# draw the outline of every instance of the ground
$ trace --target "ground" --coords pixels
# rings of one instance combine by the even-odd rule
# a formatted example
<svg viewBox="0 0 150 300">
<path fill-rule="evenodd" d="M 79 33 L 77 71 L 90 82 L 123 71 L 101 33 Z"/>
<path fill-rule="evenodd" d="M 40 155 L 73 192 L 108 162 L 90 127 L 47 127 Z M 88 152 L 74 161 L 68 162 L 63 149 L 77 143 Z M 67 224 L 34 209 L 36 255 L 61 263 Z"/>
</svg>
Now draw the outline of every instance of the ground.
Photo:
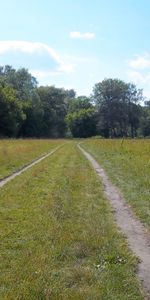
<svg viewBox="0 0 150 300">
<path fill-rule="evenodd" d="M 1 251 L 2 255 L 1 288 L 1 299 L 103 299 L 137 299 L 144 299 L 144 292 L 136 273 L 138 260 L 128 246 L 128 242 L 117 227 L 111 205 L 104 193 L 104 187 L 89 163 L 77 147 L 77 141 L 71 141 L 63 146 L 55 153 L 34 166 L 2 187 L 0 196 L 1 200 L 2 240 Z M 50 149 L 57 147 L 63 141 L 58 141 L 52 147 L 50 141 Z"/>
</svg>

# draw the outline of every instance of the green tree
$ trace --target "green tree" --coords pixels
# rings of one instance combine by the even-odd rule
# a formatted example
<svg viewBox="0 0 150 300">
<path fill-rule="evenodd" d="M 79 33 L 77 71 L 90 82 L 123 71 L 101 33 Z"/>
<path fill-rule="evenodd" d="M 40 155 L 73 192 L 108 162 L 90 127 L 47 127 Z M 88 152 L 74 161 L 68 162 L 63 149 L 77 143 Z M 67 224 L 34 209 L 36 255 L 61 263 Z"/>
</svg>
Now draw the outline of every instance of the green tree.
<svg viewBox="0 0 150 300">
<path fill-rule="evenodd" d="M 82 109 L 86 109 L 91 108 L 94 106 L 91 103 L 91 99 L 85 96 L 79 96 L 79 97 L 72 99 L 69 100 L 68 105 L 68 113 L 70 113 L 78 111 Z"/>
<path fill-rule="evenodd" d="M 96 133 L 95 113 L 95 109 L 94 108 L 90 108 L 86 109 L 84 108 L 77 111 L 70 113 L 66 116 L 66 122 L 69 129 L 73 137 L 85 138 L 88 137 L 94 136 Z"/>
<path fill-rule="evenodd" d="M 10 88 L 14 90 L 16 95 L 17 101 L 19 101 L 25 116 L 24 121 L 21 126 L 18 133 L 19 136 L 24 136 L 39 137 L 41 133 L 41 126 L 40 128 L 42 117 L 42 111 L 41 104 L 39 96 L 37 92 L 37 82 L 35 78 L 24 68 L 21 68 L 17 70 L 8 65 L 7 65 L 3 67 L 0 67 L 0 86 L 2 87 L 6 87 Z"/>
<path fill-rule="evenodd" d="M 149 136 L 150 138 L 150 101 L 145 101 L 145 106 L 143 107 L 143 111 L 141 119 L 141 132 L 144 137 L 145 137 Z"/>
<path fill-rule="evenodd" d="M 41 102 L 39 97 L 36 93 L 35 96 L 32 97 L 32 100 L 27 101 L 23 103 L 23 110 L 26 116 L 26 119 L 25 119 L 19 132 L 20 137 L 21 136 L 28 137 L 42 137 L 43 135 L 42 129 L 43 119 L 43 114 L 44 114 Z"/>
<path fill-rule="evenodd" d="M 65 91 L 66 99 L 74 99 L 76 95 L 76 93 L 74 89 L 69 89 L 71 90 L 63 90 Z"/>
<path fill-rule="evenodd" d="M 10 66 L 8 65 L 7 65 L 3 67 L 0 67 L 0 86 L 7 86 L 12 88 L 16 90 L 16 94 L 19 100 L 24 100 L 24 101 L 33 99 L 32 98 L 33 94 L 35 94 L 35 91 L 37 86 L 37 82 L 36 78 L 31 75 L 28 71 L 27 69 L 23 68 L 16 70 Z"/>
<path fill-rule="evenodd" d="M 95 102 L 98 113 L 97 126 L 99 133 L 107 137 L 113 137 L 126 136 L 130 135 L 133 137 L 136 133 L 137 128 L 139 123 L 140 113 L 138 108 L 137 103 L 143 99 L 142 91 L 137 89 L 135 85 L 130 83 L 125 83 L 124 81 L 117 79 L 105 79 L 101 82 L 94 85 L 92 99 Z"/>
<path fill-rule="evenodd" d="M 64 137 L 65 135 L 66 126 L 65 121 L 65 117 L 67 112 L 66 109 L 65 96 L 66 98 L 65 90 L 60 88 L 56 88 L 53 86 L 42 86 L 38 88 L 38 94 L 40 98 L 41 104 L 42 105 L 43 115 L 41 127 L 42 127 L 41 131 L 43 136 L 50 137 Z"/>
<path fill-rule="evenodd" d="M 16 96 L 16 91 L 13 89 L 9 87 L 0 87 L 0 136 L 15 137 L 17 137 L 22 124 L 26 117 L 23 111 L 21 103 L 18 100 Z"/>
</svg>

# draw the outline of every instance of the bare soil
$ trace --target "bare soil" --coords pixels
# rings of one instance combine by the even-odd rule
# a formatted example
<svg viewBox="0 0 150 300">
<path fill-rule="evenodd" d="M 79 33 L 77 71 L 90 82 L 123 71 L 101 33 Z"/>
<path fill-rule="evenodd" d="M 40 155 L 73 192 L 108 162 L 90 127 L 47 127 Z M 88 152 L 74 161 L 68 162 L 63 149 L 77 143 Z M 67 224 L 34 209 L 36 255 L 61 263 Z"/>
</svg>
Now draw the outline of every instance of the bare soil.
<svg viewBox="0 0 150 300">
<path fill-rule="evenodd" d="M 132 211 L 131 207 L 127 204 L 119 190 L 111 183 L 106 174 L 104 170 L 100 166 L 94 158 L 79 145 L 78 147 L 90 162 L 92 166 L 100 177 L 103 183 L 104 187 L 104 191 L 107 197 L 110 201 L 113 208 L 116 222 L 118 226 L 126 237 L 130 248 L 139 259 L 137 274 L 140 280 L 145 291 L 146 297 L 145 299 L 150 300 L 150 234 L 144 226 L 136 217 Z"/>
</svg>

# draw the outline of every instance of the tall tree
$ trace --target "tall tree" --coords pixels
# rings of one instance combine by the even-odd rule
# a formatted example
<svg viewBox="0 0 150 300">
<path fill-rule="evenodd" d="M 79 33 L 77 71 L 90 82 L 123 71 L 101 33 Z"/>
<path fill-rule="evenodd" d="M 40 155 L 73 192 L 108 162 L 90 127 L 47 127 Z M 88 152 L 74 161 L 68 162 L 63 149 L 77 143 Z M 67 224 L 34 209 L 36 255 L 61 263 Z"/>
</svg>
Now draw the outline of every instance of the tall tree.
<svg viewBox="0 0 150 300">
<path fill-rule="evenodd" d="M 92 98 L 96 105 L 98 112 L 98 128 L 99 132 L 103 134 L 106 137 L 111 137 L 126 136 L 130 135 L 130 133 L 133 137 L 136 133 L 139 115 L 139 113 L 136 119 L 134 114 L 138 111 L 137 107 L 137 103 L 143 99 L 142 91 L 137 89 L 135 85 L 130 83 L 125 83 L 124 81 L 117 79 L 105 79 L 101 82 L 96 84 L 93 89 L 93 93 Z"/>
<path fill-rule="evenodd" d="M 39 97 L 37 93 L 31 97 L 33 99 L 25 102 L 23 102 L 23 110 L 26 116 L 26 118 L 23 123 L 21 128 L 20 129 L 19 134 L 20 136 L 29 137 L 39 137 L 43 136 L 44 137 L 42 130 L 43 118 L 44 110 L 43 112 L 42 104 Z"/>
<path fill-rule="evenodd" d="M 141 123 L 141 134 L 145 137 L 150 137 L 150 101 L 145 101 L 145 105 L 142 110 L 143 114 L 142 112 Z"/>
<path fill-rule="evenodd" d="M 8 65 L 7 65 L 3 67 L 0 67 L 0 86 L 3 87 L 7 87 L 13 89 L 14 92 L 15 90 L 15 96 L 17 100 L 18 101 L 19 101 L 25 116 L 24 121 L 20 127 L 18 132 L 19 136 L 40 136 L 40 125 L 39 127 L 41 120 L 41 108 L 40 99 L 37 92 L 37 82 L 35 78 L 24 68 L 21 68 L 17 70 Z"/>
<path fill-rule="evenodd" d="M 79 96 L 79 97 L 72 99 L 69 100 L 68 105 L 68 113 L 70 113 L 78 111 L 82 109 L 86 109 L 94 107 L 93 106 L 91 102 L 91 99 L 85 96 Z"/>
<path fill-rule="evenodd" d="M 0 67 L 0 86 L 7 86 L 11 87 L 16 90 L 16 94 L 19 100 L 31 100 L 33 95 L 35 92 L 37 86 L 37 82 L 36 78 L 31 75 L 28 71 L 27 69 L 23 68 L 16 70 L 10 66 L 8 65 L 7 65 L 3 67 Z"/>
<path fill-rule="evenodd" d="M 43 136 L 52 137 L 64 137 L 65 133 L 66 126 L 65 122 L 66 110 L 66 106 L 65 99 L 66 95 L 64 89 L 58 88 L 53 87 L 55 86 L 48 86 L 44 87 L 42 86 L 38 88 L 38 94 L 40 98 L 43 111 L 42 128 L 42 134 Z"/>
<path fill-rule="evenodd" d="M 63 90 L 65 91 L 66 99 L 74 99 L 76 95 L 76 93 L 74 89 L 69 89 L 71 90 Z"/>
<path fill-rule="evenodd" d="M 18 100 L 16 96 L 16 91 L 13 89 L 9 87 L 0 87 L 0 136 L 15 137 L 17 137 L 20 129 L 26 117 L 23 111 L 21 103 Z"/>
<path fill-rule="evenodd" d="M 66 122 L 69 129 L 73 137 L 85 138 L 88 137 L 94 136 L 96 133 L 95 111 L 95 108 L 90 108 L 86 109 L 84 108 L 77 111 L 70 113 L 66 116 Z"/>
</svg>

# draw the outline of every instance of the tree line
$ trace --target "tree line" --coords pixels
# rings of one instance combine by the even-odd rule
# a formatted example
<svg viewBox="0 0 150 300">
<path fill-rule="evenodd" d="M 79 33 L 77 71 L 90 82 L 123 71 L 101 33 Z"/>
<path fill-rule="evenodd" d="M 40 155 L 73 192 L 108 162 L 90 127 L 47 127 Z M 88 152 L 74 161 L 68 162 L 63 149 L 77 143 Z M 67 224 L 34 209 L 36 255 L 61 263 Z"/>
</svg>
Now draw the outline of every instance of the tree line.
<svg viewBox="0 0 150 300">
<path fill-rule="evenodd" d="M 127 83 L 118 79 L 106 79 L 94 85 L 91 97 L 81 96 L 76 97 L 76 93 L 73 89 L 69 90 L 62 88 L 57 88 L 54 86 L 38 86 L 37 80 L 25 68 L 15 69 L 11 66 L 8 65 L 0 67 L 0 137 L 26 137 L 49 138 L 76 137 L 89 137 L 97 135 L 107 138 L 129 137 L 144 136 L 142 137 L 150 136 L 150 101 L 144 101 L 142 90 L 137 89 L 135 85 L 131 83 Z"/>
</svg>

